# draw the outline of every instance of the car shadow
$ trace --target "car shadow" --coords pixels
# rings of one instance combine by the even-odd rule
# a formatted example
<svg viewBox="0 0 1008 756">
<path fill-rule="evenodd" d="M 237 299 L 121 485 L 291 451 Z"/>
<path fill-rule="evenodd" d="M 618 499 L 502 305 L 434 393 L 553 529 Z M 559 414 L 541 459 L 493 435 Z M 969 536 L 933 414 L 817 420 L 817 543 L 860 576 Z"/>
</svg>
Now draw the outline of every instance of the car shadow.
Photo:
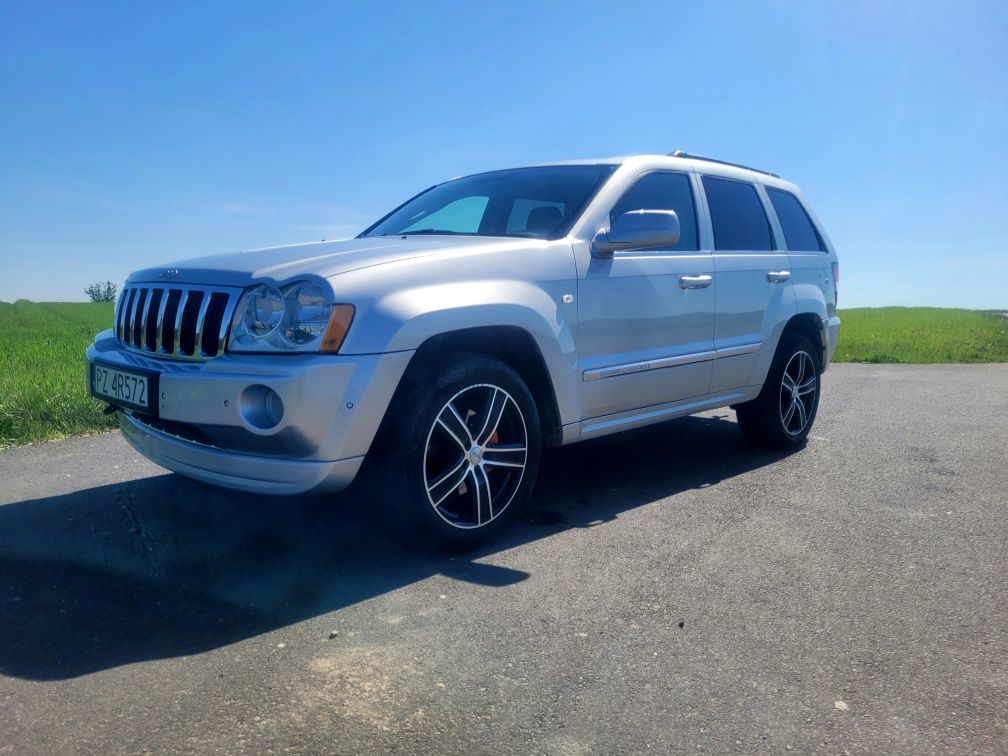
<svg viewBox="0 0 1008 756">
<path fill-rule="evenodd" d="M 35 680 L 66 679 L 133 662 L 196 654 L 329 612 L 439 574 L 492 589 L 526 579 L 529 574 L 485 562 L 490 555 L 572 528 L 594 527 L 616 519 L 621 513 L 779 461 L 784 454 L 755 450 L 744 443 L 731 416 L 688 418 L 548 452 L 530 505 L 502 540 L 479 552 L 451 558 L 410 551 L 386 539 L 363 489 L 356 487 L 337 497 L 274 498 L 232 492 L 168 474 L 0 506 L 0 673 Z"/>
</svg>

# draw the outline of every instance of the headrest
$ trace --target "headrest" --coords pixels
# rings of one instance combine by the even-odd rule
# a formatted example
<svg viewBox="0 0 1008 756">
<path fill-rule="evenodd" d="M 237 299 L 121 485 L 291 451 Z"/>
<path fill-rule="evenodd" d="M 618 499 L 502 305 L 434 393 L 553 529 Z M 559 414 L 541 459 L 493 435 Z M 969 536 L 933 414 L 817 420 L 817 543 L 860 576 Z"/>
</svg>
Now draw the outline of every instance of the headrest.
<svg viewBox="0 0 1008 756">
<path fill-rule="evenodd" d="M 542 206 L 533 209 L 529 214 L 526 226 L 526 231 L 540 235 L 548 235 L 554 231 L 560 226 L 563 221 L 563 215 L 559 208 L 552 206 Z"/>
</svg>

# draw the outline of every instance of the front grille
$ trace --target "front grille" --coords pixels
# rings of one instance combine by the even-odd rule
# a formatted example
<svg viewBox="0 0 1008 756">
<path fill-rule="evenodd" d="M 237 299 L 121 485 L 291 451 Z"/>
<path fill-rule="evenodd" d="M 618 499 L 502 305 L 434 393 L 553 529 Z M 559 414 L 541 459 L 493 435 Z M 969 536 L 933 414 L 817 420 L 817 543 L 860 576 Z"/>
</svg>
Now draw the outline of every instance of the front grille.
<svg viewBox="0 0 1008 756">
<path fill-rule="evenodd" d="M 206 359 L 218 356 L 224 352 L 231 319 L 241 290 L 212 287 L 188 286 L 160 286 L 139 284 L 124 288 L 117 302 L 115 314 L 115 336 L 119 343 L 132 350 L 187 359 Z"/>
</svg>

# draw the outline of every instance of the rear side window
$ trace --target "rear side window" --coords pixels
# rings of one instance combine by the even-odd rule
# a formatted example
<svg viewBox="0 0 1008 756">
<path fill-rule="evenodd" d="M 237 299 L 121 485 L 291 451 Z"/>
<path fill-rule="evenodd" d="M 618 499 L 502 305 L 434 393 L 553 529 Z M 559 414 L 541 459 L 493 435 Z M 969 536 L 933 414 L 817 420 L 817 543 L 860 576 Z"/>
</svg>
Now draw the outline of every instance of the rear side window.
<svg viewBox="0 0 1008 756">
<path fill-rule="evenodd" d="M 679 241 L 674 247 L 668 248 L 678 251 L 698 251 L 698 240 L 696 216 L 694 199 L 688 176 L 680 173 L 662 172 L 648 173 L 636 181 L 622 196 L 610 213 L 610 223 L 624 213 L 635 210 L 674 210 L 679 218 L 681 233 Z"/>
<path fill-rule="evenodd" d="M 769 222 L 755 187 L 748 183 L 703 176 L 703 184 L 711 216 L 716 250 L 773 250 L 773 243 Z"/>
<path fill-rule="evenodd" d="M 797 198 L 792 193 L 767 187 L 765 188 L 780 222 L 788 249 L 796 251 L 825 251 L 824 245 L 810 218 Z"/>
</svg>

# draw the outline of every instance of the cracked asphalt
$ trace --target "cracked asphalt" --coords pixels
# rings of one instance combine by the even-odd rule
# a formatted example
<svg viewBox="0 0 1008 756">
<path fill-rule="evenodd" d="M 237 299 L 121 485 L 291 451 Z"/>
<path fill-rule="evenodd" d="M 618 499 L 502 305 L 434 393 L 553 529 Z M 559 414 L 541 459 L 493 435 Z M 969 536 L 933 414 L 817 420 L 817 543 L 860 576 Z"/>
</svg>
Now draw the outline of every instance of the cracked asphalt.
<svg viewBox="0 0 1008 756">
<path fill-rule="evenodd" d="M 1008 753 L 1008 366 L 834 366 L 826 373 L 822 406 L 808 447 L 788 456 L 747 448 L 728 409 L 550 452 L 530 507 L 501 544 L 454 560 L 414 554 L 386 541 L 362 491 L 331 498 L 274 499 L 228 492 L 171 475 L 135 454 L 116 433 L 0 451 L 0 754 L 99 752 L 405 752 L 584 753 L 643 752 Z"/>
</svg>

